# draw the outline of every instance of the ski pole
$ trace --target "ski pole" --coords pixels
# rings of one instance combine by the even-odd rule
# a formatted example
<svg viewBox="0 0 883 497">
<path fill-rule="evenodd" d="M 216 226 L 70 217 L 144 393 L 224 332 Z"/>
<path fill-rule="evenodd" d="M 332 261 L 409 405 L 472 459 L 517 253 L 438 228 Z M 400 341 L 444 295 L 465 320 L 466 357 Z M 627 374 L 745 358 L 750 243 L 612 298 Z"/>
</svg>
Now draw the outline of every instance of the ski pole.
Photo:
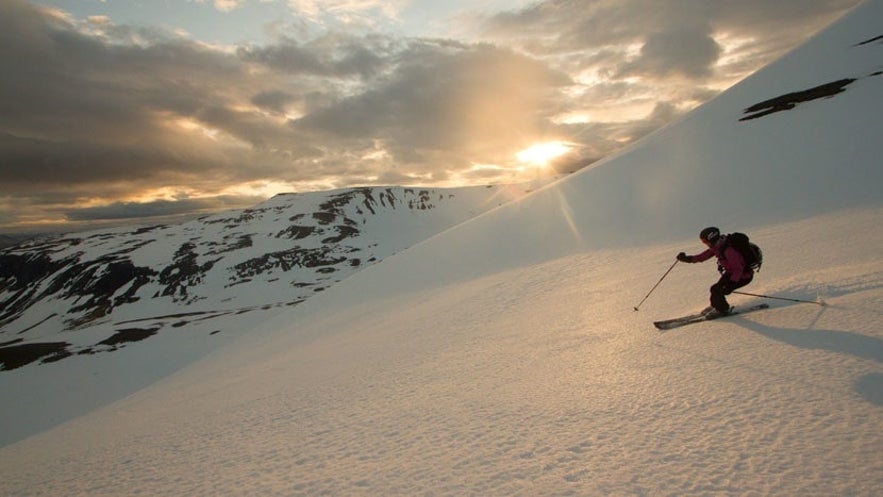
<svg viewBox="0 0 883 497">
<path fill-rule="evenodd" d="M 780 300 L 803 303 L 811 303 L 816 304 L 821 306 L 825 306 L 827 304 L 819 297 L 817 300 L 813 301 L 797 299 L 779 297 L 745 292 L 737 291 L 733 291 L 732 293 L 763 298 L 773 299 Z"/>
<path fill-rule="evenodd" d="M 642 305 L 658 286 L 665 278 L 675 266 L 679 261 L 676 259 L 674 263 L 671 266 L 663 275 L 659 280 L 637 306 L 633 307 L 635 311 L 638 311 L 640 306 Z"/>
</svg>

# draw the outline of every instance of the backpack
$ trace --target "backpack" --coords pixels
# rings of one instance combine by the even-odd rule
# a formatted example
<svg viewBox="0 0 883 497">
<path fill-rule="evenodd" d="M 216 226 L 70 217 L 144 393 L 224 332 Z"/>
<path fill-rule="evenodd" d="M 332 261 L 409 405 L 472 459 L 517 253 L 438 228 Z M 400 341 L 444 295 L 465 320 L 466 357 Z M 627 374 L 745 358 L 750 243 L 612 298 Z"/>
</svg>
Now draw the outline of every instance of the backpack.
<svg viewBox="0 0 883 497">
<path fill-rule="evenodd" d="M 742 256 L 746 265 L 755 271 L 759 271 L 763 262 L 763 254 L 761 249 L 755 244 L 751 242 L 746 234 L 737 232 L 726 235 L 724 250 L 728 245 L 737 250 Z"/>
</svg>

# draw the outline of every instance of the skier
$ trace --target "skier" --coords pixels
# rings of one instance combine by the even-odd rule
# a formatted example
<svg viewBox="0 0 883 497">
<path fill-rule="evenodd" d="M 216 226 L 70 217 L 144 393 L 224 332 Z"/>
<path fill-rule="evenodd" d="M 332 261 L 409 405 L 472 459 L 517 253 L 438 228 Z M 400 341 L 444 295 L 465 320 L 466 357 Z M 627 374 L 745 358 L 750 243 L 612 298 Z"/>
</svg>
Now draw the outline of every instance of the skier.
<svg viewBox="0 0 883 497">
<path fill-rule="evenodd" d="M 726 243 L 726 236 L 722 236 L 719 229 L 715 227 L 707 227 L 700 232 L 700 239 L 708 248 L 704 251 L 695 255 L 690 255 L 680 252 L 676 257 L 678 261 L 690 263 L 698 263 L 708 260 L 713 256 L 717 256 L 718 266 L 721 277 L 715 284 L 710 287 L 710 306 L 701 312 L 709 317 L 718 317 L 728 315 L 732 310 L 725 297 L 737 289 L 746 286 L 752 281 L 754 274 L 753 270 L 747 265 L 741 253 Z"/>
</svg>

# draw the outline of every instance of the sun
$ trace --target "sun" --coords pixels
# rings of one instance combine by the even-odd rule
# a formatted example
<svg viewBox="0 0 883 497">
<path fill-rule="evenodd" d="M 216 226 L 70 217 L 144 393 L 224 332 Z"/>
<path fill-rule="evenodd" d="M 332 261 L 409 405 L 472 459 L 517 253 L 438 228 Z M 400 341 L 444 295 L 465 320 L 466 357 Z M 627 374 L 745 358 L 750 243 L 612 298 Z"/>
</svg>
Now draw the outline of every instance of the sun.
<svg viewBox="0 0 883 497">
<path fill-rule="evenodd" d="M 557 141 L 552 141 L 548 142 L 538 143 L 515 154 L 518 161 L 536 166 L 546 166 L 552 160 L 570 151 L 573 148 L 565 142 Z"/>
</svg>

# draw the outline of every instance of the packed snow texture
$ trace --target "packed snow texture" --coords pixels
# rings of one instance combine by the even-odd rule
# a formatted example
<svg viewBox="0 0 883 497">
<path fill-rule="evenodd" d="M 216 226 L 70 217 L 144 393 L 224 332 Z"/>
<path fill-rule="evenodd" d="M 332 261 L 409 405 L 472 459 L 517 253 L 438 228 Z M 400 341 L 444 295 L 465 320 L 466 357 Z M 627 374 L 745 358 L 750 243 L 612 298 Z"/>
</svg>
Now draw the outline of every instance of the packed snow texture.
<svg viewBox="0 0 883 497">
<path fill-rule="evenodd" d="M 867 2 L 803 46 L 679 121 L 601 164 L 431 238 L 359 272 L 292 309 L 258 324 L 231 344 L 120 401 L 0 450 L 0 493 L 7 495 L 796 495 L 878 495 L 883 487 L 883 283 L 880 115 L 883 110 L 882 42 L 883 10 L 883 1 Z M 769 300 L 772 309 L 659 333 L 651 322 L 705 307 L 708 286 L 718 278 L 713 264 L 677 265 L 637 313 L 632 309 L 671 264 L 677 251 L 701 251 L 697 232 L 706 225 L 747 232 L 764 249 L 765 266 L 746 291 L 806 300 L 822 299 L 826 305 Z M 753 105 L 846 78 L 856 79 L 843 92 L 782 107 L 786 110 L 740 122 Z M 88 357 L 32 369 L 75 372 L 88 384 Z M 0 374 L 5 393 L 15 384 L 39 388 L 27 371 Z M 132 346 L 114 355 L 124 361 L 152 351 Z M 730 302 L 747 306 L 763 299 L 733 295 Z"/>
</svg>

